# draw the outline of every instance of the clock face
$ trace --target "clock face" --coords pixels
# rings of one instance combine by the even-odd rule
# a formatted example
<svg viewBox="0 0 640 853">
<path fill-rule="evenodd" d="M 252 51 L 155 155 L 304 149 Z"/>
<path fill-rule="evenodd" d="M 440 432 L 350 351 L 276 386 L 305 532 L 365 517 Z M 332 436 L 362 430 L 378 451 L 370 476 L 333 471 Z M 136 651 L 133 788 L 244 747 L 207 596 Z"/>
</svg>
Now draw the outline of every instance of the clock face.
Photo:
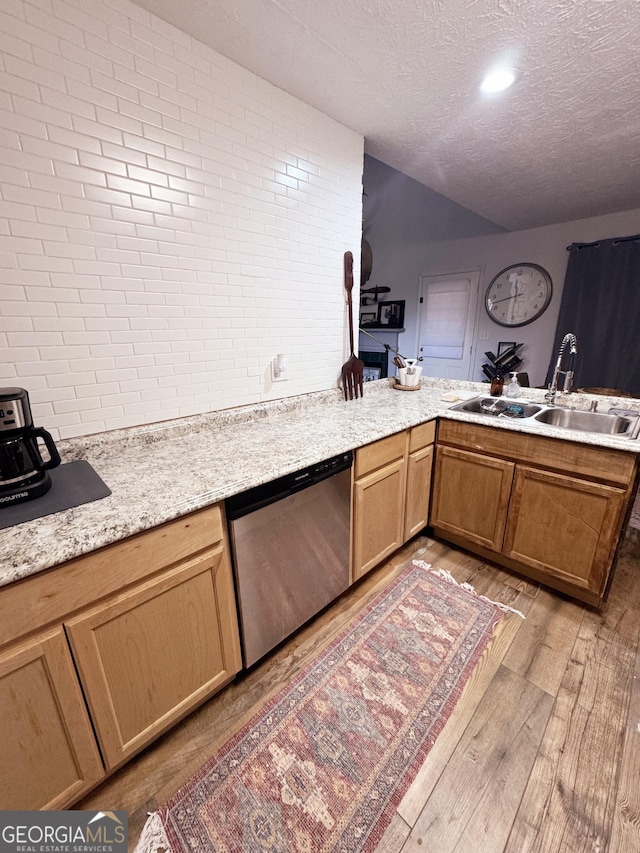
<svg viewBox="0 0 640 853">
<path fill-rule="evenodd" d="M 485 308 L 492 319 L 500 325 L 514 327 L 526 325 L 536 319 L 546 310 L 552 296 L 552 283 L 548 272 L 538 265 L 526 263 L 508 267 L 495 276 L 488 287 L 485 296 Z"/>
</svg>

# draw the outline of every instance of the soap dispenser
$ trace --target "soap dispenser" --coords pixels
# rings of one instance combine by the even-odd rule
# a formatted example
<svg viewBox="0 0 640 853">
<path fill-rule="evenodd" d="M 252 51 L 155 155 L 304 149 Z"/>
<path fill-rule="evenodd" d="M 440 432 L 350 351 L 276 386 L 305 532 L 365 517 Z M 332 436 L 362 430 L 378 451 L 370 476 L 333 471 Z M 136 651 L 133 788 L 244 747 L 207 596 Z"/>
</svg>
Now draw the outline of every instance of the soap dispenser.
<svg viewBox="0 0 640 853">
<path fill-rule="evenodd" d="M 517 377 L 517 372 L 511 372 L 511 379 L 505 390 L 505 396 L 511 398 L 516 398 L 520 396 L 522 389 Z"/>
</svg>

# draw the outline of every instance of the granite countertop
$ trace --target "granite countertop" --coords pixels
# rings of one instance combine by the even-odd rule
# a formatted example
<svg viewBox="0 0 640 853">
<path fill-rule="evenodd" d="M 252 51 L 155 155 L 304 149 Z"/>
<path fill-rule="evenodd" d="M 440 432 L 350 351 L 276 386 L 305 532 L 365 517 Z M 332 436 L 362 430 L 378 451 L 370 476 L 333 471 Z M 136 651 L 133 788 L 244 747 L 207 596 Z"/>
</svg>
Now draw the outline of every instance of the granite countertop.
<svg viewBox="0 0 640 853">
<path fill-rule="evenodd" d="M 436 417 L 486 424 L 498 429 L 528 432 L 636 453 L 640 452 L 640 441 L 578 432 L 504 419 L 487 421 L 486 416 L 449 411 L 457 395 L 461 398 L 488 393 L 487 384 L 426 379 L 417 392 L 397 392 L 386 379 L 366 384 L 363 399 L 345 401 L 339 389 L 219 412 L 59 442 L 58 447 L 63 463 L 85 458 L 113 492 L 109 497 L 0 531 L 0 586 L 12 582 L 209 505 L 252 487 Z M 640 400 L 608 398 L 599 408 L 605 412 L 611 406 L 640 409 Z M 573 394 L 561 402 L 587 409 L 594 396 Z M 543 402 L 544 391 L 525 389 L 528 400 Z"/>
</svg>

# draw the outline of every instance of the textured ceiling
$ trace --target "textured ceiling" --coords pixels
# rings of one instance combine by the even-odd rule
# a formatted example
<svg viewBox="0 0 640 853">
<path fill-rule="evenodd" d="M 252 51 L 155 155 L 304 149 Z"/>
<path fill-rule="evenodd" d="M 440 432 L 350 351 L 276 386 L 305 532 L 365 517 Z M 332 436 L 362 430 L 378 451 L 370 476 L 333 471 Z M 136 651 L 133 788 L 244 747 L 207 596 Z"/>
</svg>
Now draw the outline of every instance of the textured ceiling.
<svg viewBox="0 0 640 853">
<path fill-rule="evenodd" d="M 640 207 L 640 0 L 230 0 L 135 0 L 140 5 L 267 80 L 364 135 L 367 153 L 510 231 Z M 516 65 L 521 73 L 518 84 L 502 95 L 482 96 L 477 85 L 487 69 L 505 60 Z"/>
</svg>

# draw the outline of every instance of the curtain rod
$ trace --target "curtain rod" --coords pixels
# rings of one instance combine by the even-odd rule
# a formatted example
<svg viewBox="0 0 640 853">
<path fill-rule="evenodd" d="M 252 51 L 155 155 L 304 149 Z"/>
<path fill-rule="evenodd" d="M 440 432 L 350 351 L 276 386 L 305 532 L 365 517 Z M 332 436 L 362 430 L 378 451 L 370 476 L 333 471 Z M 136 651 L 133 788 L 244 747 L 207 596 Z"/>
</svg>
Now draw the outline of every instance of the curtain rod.
<svg viewBox="0 0 640 853">
<path fill-rule="evenodd" d="M 602 241 L 597 241 L 590 243 L 575 243 L 565 247 L 568 252 L 574 246 L 579 250 L 584 248 L 599 247 Z M 633 241 L 640 242 L 640 234 L 630 236 L 612 239 L 612 245 L 615 246 L 621 243 Z"/>
</svg>

